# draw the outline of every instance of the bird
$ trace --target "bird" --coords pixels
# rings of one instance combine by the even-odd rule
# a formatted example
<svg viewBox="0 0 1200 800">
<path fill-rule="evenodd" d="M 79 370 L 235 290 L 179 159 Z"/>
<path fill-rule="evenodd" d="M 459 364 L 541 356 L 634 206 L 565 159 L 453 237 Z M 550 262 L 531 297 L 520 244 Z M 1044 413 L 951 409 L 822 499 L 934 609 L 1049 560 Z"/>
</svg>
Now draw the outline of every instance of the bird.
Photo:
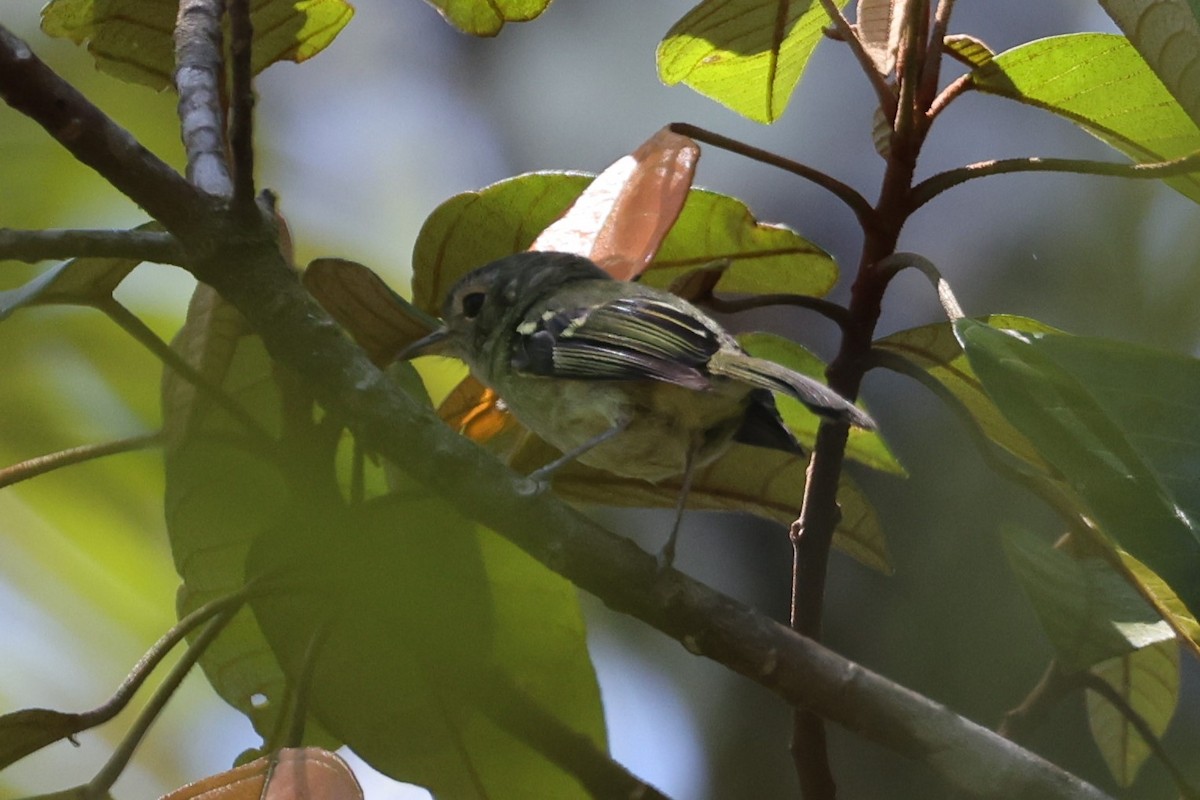
<svg viewBox="0 0 1200 800">
<path fill-rule="evenodd" d="M 806 452 L 780 418 L 772 393 L 792 396 L 826 420 L 874 430 L 874 419 L 828 386 L 776 363 L 749 355 L 731 334 L 695 305 L 666 291 L 635 282 L 615 280 L 586 257 L 570 253 L 529 251 L 503 257 L 467 273 L 449 290 L 442 305 L 442 326 L 401 350 L 398 359 L 437 354 L 461 359 L 480 382 L 494 390 L 510 412 L 524 425 L 563 454 L 528 476 L 543 487 L 557 469 L 574 461 L 621 476 L 655 482 L 683 476 L 673 526 L 657 558 L 660 569 L 672 566 L 681 519 L 694 473 L 716 459 L 735 441 L 802 455 Z"/>
</svg>

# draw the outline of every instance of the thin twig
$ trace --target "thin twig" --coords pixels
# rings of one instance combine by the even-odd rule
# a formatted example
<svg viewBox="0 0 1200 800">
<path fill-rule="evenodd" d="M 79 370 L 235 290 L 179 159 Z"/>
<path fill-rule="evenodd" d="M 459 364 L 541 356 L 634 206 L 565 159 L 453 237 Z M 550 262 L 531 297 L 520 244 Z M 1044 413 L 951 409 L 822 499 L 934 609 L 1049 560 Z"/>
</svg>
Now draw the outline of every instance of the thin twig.
<svg viewBox="0 0 1200 800">
<path fill-rule="evenodd" d="M 196 628 L 218 615 L 224 613 L 234 613 L 245 601 L 247 589 L 243 589 L 232 594 L 215 599 L 196 609 L 181 619 L 166 632 L 137 662 L 109 700 L 92 710 L 79 715 L 87 724 L 78 731 L 102 724 L 110 720 L 123 710 L 133 696 L 158 665 L 174 647 Z"/>
<path fill-rule="evenodd" d="M 63 467 L 82 463 L 110 455 L 146 449 L 161 444 L 164 435 L 160 432 L 140 435 L 103 443 L 83 445 L 35 457 L 0 469 L 0 489 L 38 476 Z"/>
<path fill-rule="evenodd" d="M 255 101 L 252 79 L 252 48 L 254 32 L 251 17 L 249 0 L 228 0 L 231 32 L 231 65 L 232 99 L 230 118 L 230 148 L 234 183 L 233 188 L 232 209 L 240 219 L 256 213 L 255 198 L 253 130 L 253 112 Z"/>
<path fill-rule="evenodd" d="M 803 308 L 814 311 L 832 321 L 843 329 L 849 323 L 847 311 L 844 307 L 825 299 L 806 295 L 779 293 L 774 294 L 763 294 L 734 298 L 726 298 L 712 295 L 696 300 L 702 305 L 722 313 L 739 313 L 756 309 L 780 306 L 787 306 Z"/>
<path fill-rule="evenodd" d="M 1066 158 L 1043 158 L 1035 157 L 992 160 L 975 163 L 936 174 L 916 185 L 910 193 L 910 210 L 915 211 L 942 192 L 971 180 L 992 175 L 1032 172 L 1054 172 L 1142 179 L 1162 179 L 1179 176 L 1200 170 L 1200 150 L 1179 158 L 1159 162 L 1130 164 Z"/>
<path fill-rule="evenodd" d="M 28 262 L 56 259 L 60 260 L 81 257 L 120 258 L 164 264 L 182 265 L 185 258 L 182 246 L 172 234 L 159 231 L 117 230 L 81 230 L 63 229 L 23 230 L 0 227 L 0 258 Z"/>
<path fill-rule="evenodd" d="M 0 96 L 11 106 L 39 124 L 77 159 L 96 171 L 117 189 L 138 204 L 174 234 L 194 229 L 206 216 L 210 204 L 168 165 L 144 147 L 33 54 L 28 45 L 0 25 Z"/>
<path fill-rule="evenodd" d="M 869 201 L 848 185 L 819 170 L 779 155 L 691 124 L 676 122 L 668 127 L 674 132 L 792 173 L 825 189 L 842 201 L 855 215 L 864 229 L 874 226 L 874 211 Z"/>
<path fill-rule="evenodd" d="M 181 0 L 174 33 L 176 66 L 175 83 L 179 98 L 178 111 L 187 158 L 187 178 L 199 189 L 211 195 L 228 199 L 232 194 L 233 188 L 225 152 L 225 133 L 222 94 L 224 71 L 221 19 L 223 12 L 223 0 Z"/>
<path fill-rule="evenodd" d="M 1080 686 L 1078 673 L 1066 673 L 1056 659 L 1052 659 L 1039 681 L 1019 705 L 1006 712 L 997 730 L 998 734 L 1014 741 L 1019 741 L 1044 720 L 1048 713 L 1072 691 Z"/>
<path fill-rule="evenodd" d="M 954 6 L 954 0 L 939 0 L 933 24 L 926 47 L 926 54 L 918 100 L 922 107 L 926 109 L 931 108 L 937 96 L 937 87 L 940 77 L 944 48 L 943 42 L 948 31 L 949 22 Z M 925 125 L 932 118 L 927 113 Z"/>
<path fill-rule="evenodd" d="M 842 13 L 835 0 L 820 0 L 829 16 L 840 39 L 845 42 L 856 59 L 876 94 L 880 107 L 888 120 L 895 120 L 897 96 L 884 75 L 879 72 L 873 60 L 863 45 L 849 21 Z"/>
<path fill-rule="evenodd" d="M 110 298 L 96 306 L 131 336 L 160 359 L 163 363 L 193 385 L 202 394 L 223 409 L 242 425 L 246 432 L 269 454 L 276 450 L 276 442 L 253 416 L 222 389 L 197 370 L 156 334 L 138 317 L 114 299 Z"/>
<path fill-rule="evenodd" d="M 118 779 L 151 726 L 179 687 L 185 677 L 216 637 L 225 627 L 236 612 L 236 608 L 227 608 L 217 614 L 199 636 L 194 640 L 154 694 L 110 758 L 83 790 L 84 798 L 106 798 L 108 792 Z"/>
<path fill-rule="evenodd" d="M 1165 768 L 1170 775 L 1182 797 L 1188 800 L 1196 800 L 1200 795 L 1200 790 L 1192 785 L 1164 748 L 1160 739 L 1153 731 L 1143 716 L 1112 686 L 1090 670 L 1082 673 L 1079 677 L 1079 681 L 1084 688 L 1099 695 L 1110 704 L 1128 721 L 1156 758 Z"/>
<path fill-rule="evenodd" d="M 925 114 L 926 118 L 925 123 L 926 127 L 958 97 L 974 87 L 971 74 L 967 73 L 958 77 L 947 85 L 945 89 L 932 100 Z"/>
</svg>

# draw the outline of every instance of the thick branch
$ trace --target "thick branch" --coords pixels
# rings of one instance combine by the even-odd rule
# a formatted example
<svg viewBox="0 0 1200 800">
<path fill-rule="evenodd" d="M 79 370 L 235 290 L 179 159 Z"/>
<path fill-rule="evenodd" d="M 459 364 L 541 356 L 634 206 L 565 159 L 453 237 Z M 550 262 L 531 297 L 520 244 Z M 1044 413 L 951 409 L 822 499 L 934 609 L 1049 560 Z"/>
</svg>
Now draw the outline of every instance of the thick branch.
<svg viewBox="0 0 1200 800">
<path fill-rule="evenodd" d="M 35 262 L 49 259 L 62 260 L 79 257 L 122 258 L 166 264 L 181 265 L 184 261 L 184 252 L 178 240 L 169 233 L 152 231 L 94 230 L 23 230 L 0 228 L 0 258 L 28 262 Z"/>
<path fill-rule="evenodd" d="M 181 125 L 181 133 L 187 155 L 187 176 L 192 183 L 203 191 L 219 197 L 231 197 L 233 189 L 224 149 L 224 117 L 222 103 L 223 62 L 221 20 L 224 5 L 220 0 L 181 0 L 175 30 L 175 53 L 176 61 L 175 82 L 179 98 L 178 109 Z"/>
<path fill-rule="evenodd" d="M 24 42 L 0 25 L 0 95 L 10 106 L 33 119 L 80 161 L 95 170 L 120 191 L 175 233 L 193 226 L 207 214 L 207 204 L 183 178 L 139 143 L 36 57 Z"/>
</svg>

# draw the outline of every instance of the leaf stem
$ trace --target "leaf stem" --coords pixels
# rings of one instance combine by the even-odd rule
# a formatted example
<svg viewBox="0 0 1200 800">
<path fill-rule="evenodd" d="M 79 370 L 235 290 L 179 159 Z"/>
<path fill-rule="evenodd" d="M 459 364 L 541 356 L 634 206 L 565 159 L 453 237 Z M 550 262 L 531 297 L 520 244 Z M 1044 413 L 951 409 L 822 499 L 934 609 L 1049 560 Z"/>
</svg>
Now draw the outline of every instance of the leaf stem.
<svg viewBox="0 0 1200 800">
<path fill-rule="evenodd" d="M 983 161 L 935 174 L 913 187 L 909 199 L 909 211 L 915 211 L 941 193 L 971 180 L 992 175 L 1032 172 L 1054 172 L 1142 179 L 1162 179 L 1179 176 L 1200 170 L 1200 150 L 1178 158 L 1159 162 L 1128 164 L 1079 159 L 1027 157 Z"/>
<path fill-rule="evenodd" d="M 187 674 L 236 613 L 236 608 L 222 608 L 209 622 L 207 626 L 190 645 L 153 695 L 108 761 L 86 786 L 83 791 L 85 798 L 103 798 L 115 783 L 152 725 L 178 688 Z"/>
<path fill-rule="evenodd" d="M 738 313 L 761 308 L 784 306 L 803 308 L 814 311 L 832 321 L 843 329 L 850 323 L 847 311 L 844 307 L 825 299 L 806 295 L 776 293 L 774 294 L 761 294 L 735 298 L 725 298 L 710 294 L 697 300 L 700 304 L 722 313 Z"/>
<path fill-rule="evenodd" d="M 0 489 L 41 475 L 60 468 L 85 462 L 110 455 L 141 450 L 160 445 L 163 440 L 162 431 L 154 432 L 97 444 L 87 444 L 35 457 L 0 469 Z"/>
<path fill-rule="evenodd" d="M 165 264 L 182 265 L 185 258 L 182 246 L 172 234 L 159 231 L 127 230 L 86 230 L 64 229 L 24 230 L 0 228 L 0 259 L 11 259 L 30 263 L 50 259 L 66 259 L 82 257 L 121 258 Z"/>
<path fill-rule="evenodd" d="M 865 229 L 875 226 L 874 210 L 868 200 L 851 187 L 826 173 L 801 163 L 723 135 L 715 133 L 691 124 L 676 122 L 669 125 L 671 131 L 780 169 L 796 175 L 817 185 L 831 193 L 845 204 L 856 215 L 861 227 Z"/>
</svg>

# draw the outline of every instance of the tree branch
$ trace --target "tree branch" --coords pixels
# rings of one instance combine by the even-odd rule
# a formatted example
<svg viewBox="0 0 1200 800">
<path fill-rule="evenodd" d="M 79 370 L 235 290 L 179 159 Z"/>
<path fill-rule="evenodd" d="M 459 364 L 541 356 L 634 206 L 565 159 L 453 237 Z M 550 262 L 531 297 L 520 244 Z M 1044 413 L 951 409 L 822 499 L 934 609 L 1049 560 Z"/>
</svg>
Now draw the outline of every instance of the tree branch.
<svg viewBox="0 0 1200 800">
<path fill-rule="evenodd" d="M 41 475 L 63 467 L 85 462 L 110 455 L 131 452 L 157 446 L 163 441 L 163 435 L 161 431 L 102 443 L 84 445 L 32 458 L 0 469 L 0 489 Z"/>
<path fill-rule="evenodd" d="M 242 220 L 256 215 L 255 198 L 253 132 L 253 112 L 255 101 L 252 80 L 252 48 L 254 32 L 251 17 L 249 0 L 230 0 L 232 106 L 230 116 L 230 146 L 234 179 L 232 205 L 235 214 Z"/>
<path fill-rule="evenodd" d="M 145 148 L 34 55 L 27 44 L 0 25 L 0 95 L 11 107 L 33 119 L 80 161 L 95 170 L 117 189 L 135 202 L 172 232 L 195 227 L 196 220 L 206 218 L 209 204 L 169 166 Z"/>
<path fill-rule="evenodd" d="M 80 257 L 121 258 L 165 264 L 182 265 L 185 258 L 182 246 L 172 234 L 156 231 L 120 230 L 68 230 L 64 229 L 28 230 L 0 228 L 0 259 L 34 262 L 51 259 L 62 260 Z"/>
<path fill-rule="evenodd" d="M 234 192 L 225 154 L 224 119 L 222 104 L 223 72 L 222 0 L 180 0 L 175 32 L 175 83 L 179 98 L 178 107 L 182 137 L 187 155 L 187 177 L 196 187 L 211 195 L 227 198 Z"/>
</svg>

